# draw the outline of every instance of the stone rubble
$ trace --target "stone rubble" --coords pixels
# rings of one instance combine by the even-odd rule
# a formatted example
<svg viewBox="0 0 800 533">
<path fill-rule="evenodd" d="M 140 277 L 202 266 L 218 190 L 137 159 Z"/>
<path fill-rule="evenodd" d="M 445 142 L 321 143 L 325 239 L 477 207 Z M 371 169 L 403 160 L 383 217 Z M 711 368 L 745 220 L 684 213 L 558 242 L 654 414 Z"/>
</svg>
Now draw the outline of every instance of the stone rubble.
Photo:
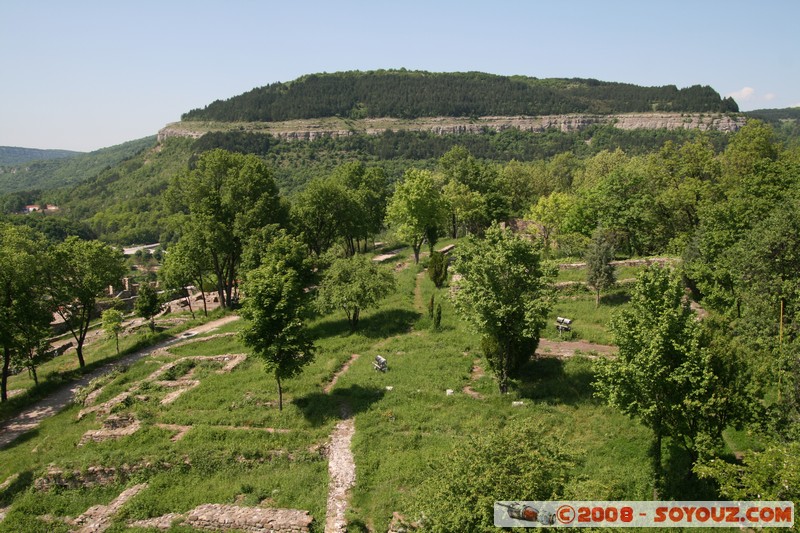
<svg viewBox="0 0 800 533">
<path fill-rule="evenodd" d="M 97 505 L 90 508 L 84 513 L 74 520 L 74 524 L 81 527 L 77 529 L 77 533 L 102 533 L 111 526 L 113 517 L 125 503 L 134 497 L 148 486 L 145 482 L 129 488 L 124 491 L 108 505 Z"/>
<path fill-rule="evenodd" d="M 103 428 L 96 430 L 90 430 L 85 433 L 78 444 L 78 446 L 82 446 L 89 442 L 100 442 L 111 439 L 116 439 L 131 435 L 141 428 L 141 422 L 132 415 L 111 415 L 103 422 Z"/>
</svg>

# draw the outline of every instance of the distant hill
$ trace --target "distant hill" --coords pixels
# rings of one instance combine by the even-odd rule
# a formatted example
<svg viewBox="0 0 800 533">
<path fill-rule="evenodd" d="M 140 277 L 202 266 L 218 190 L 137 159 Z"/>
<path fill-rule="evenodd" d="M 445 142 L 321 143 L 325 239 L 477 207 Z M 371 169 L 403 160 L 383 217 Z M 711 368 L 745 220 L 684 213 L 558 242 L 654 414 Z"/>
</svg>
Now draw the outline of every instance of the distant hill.
<svg viewBox="0 0 800 533">
<path fill-rule="evenodd" d="M 768 123 L 777 124 L 786 121 L 796 121 L 800 120 L 800 107 L 792 107 L 794 108 L 770 109 L 762 109 L 745 112 L 743 113 L 749 117 L 758 119 Z"/>
<path fill-rule="evenodd" d="M 40 149 L 16 147 L 0 146 L 0 166 L 6 166 L 19 165 L 27 162 L 43 160 L 63 159 L 73 157 L 82 154 L 82 152 L 63 150 Z"/>
<path fill-rule="evenodd" d="M 604 114 L 650 112 L 677 112 L 702 113 L 738 112 L 738 106 L 732 98 L 722 98 L 712 87 L 696 85 L 682 90 L 673 85 L 658 87 L 642 87 L 631 84 L 584 79 L 541 79 L 519 76 L 501 76 L 476 72 L 460 73 L 436 73 L 400 70 L 375 71 L 308 75 L 286 83 L 277 83 L 258 88 L 226 100 L 218 100 L 201 109 L 192 110 L 182 116 L 183 121 L 268 122 L 331 117 L 359 119 L 366 118 L 472 117 L 489 116 L 534 116 L 579 113 Z"/>
<path fill-rule="evenodd" d="M 771 125 L 775 134 L 776 138 L 782 141 L 788 146 L 800 146 L 800 107 L 792 107 L 794 108 L 772 109 L 762 109 L 750 111 L 744 113 L 748 118 L 752 118 L 760 120 Z"/>
<path fill-rule="evenodd" d="M 33 190 L 49 190 L 81 182 L 97 174 L 106 168 L 114 166 L 156 143 L 155 135 L 87 153 L 75 153 L 69 157 L 57 159 L 43 159 L 13 164 L 0 164 L 0 194 L 13 192 Z M 48 150 L 42 150 L 38 152 L 51 152 Z"/>
</svg>

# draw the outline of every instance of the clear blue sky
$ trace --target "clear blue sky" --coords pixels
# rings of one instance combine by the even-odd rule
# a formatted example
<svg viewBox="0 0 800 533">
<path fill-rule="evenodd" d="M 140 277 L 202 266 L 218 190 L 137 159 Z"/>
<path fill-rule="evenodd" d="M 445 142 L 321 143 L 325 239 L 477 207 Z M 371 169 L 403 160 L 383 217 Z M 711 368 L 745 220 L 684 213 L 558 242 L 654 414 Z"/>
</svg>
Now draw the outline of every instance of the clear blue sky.
<svg viewBox="0 0 800 533">
<path fill-rule="evenodd" d="M 800 38 L 797 33 L 800 7 L 798 0 L 675 0 L 658 2 L 649 0 L 390 1 L 247 1 L 109 0 L 95 1 L 1 0 L 0 7 L 0 145 L 89 151 L 154 134 L 186 111 L 277 81 L 288 81 L 306 73 L 403 67 L 432 71 L 479 71 L 507 75 L 516 74 L 540 77 L 580 77 L 648 85 L 710 85 L 724 96 L 732 95 L 743 110 L 800 106 Z"/>
</svg>

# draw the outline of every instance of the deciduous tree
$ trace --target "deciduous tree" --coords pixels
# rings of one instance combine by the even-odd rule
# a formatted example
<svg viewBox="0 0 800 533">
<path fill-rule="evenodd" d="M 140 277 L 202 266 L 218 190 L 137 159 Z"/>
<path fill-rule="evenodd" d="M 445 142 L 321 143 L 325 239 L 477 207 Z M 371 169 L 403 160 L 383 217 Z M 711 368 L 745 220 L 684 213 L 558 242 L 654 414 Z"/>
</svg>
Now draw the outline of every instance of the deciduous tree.
<svg viewBox="0 0 800 533">
<path fill-rule="evenodd" d="M 122 253 L 99 241 L 86 241 L 71 237 L 52 249 L 50 275 L 50 287 L 54 302 L 58 304 L 57 312 L 65 322 L 76 341 L 76 350 L 80 367 L 84 367 L 83 346 L 91 320 L 95 315 L 95 307 L 98 296 L 110 286 L 119 282 L 125 271 Z"/>
<path fill-rule="evenodd" d="M 352 331 L 357 328 L 361 311 L 374 306 L 394 289 L 395 283 L 392 273 L 380 267 L 363 255 L 335 260 L 325 274 L 319 288 L 317 299 L 317 304 L 320 310 L 328 312 L 337 309 L 341 309 L 345 311 Z"/>
<path fill-rule="evenodd" d="M 101 319 L 104 331 L 108 334 L 113 336 L 115 340 L 117 354 L 119 354 L 119 333 L 122 333 L 123 316 L 122 312 L 116 309 L 108 309 L 102 313 Z"/>
<path fill-rule="evenodd" d="M 463 244 L 459 246 L 454 267 L 462 276 L 455 294 L 455 304 L 457 309 L 482 336 L 482 345 L 490 367 L 498 379 L 500 392 L 507 393 L 509 381 L 515 373 L 535 352 L 550 305 L 550 292 L 548 288 L 548 279 L 542 266 L 540 246 L 516 236 L 509 231 L 494 225 L 487 230 L 484 240 L 471 237 Z"/>
<path fill-rule="evenodd" d="M 285 269 L 274 263 L 263 265 L 248 273 L 243 289 L 245 299 L 242 311 L 243 317 L 249 321 L 241 333 L 244 343 L 252 349 L 254 354 L 265 362 L 267 371 L 272 372 L 277 382 L 279 401 L 279 409 L 282 410 L 282 382 L 298 374 L 314 358 L 314 346 L 305 329 L 302 318 L 302 311 L 304 303 L 304 291 L 296 273 L 292 268 Z"/>
<path fill-rule="evenodd" d="M 446 205 L 442 197 L 440 180 L 430 171 L 414 169 L 409 169 L 404 175 L 403 181 L 398 185 L 390 201 L 387 211 L 387 220 L 388 224 L 400 238 L 410 242 L 414 253 L 415 263 L 419 262 L 420 249 L 428 231 L 434 228 L 442 227 L 446 218 Z"/>
<path fill-rule="evenodd" d="M 661 450 L 663 437 L 671 437 L 674 442 L 686 448 L 695 459 L 718 443 L 724 428 L 746 417 L 749 405 L 742 362 L 727 348 L 714 346 L 689 305 L 680 276 L 664 267 L 652 266 L 642 273 L 633 291 L 630 307 L 613 316 L 611 326 L 619 351 L 618 358 L 600 360 L 595 386 L 597 395 L 629 416 L 637 418 L 654 433 L 651 451 L 657 488 L 661 488 L 662 476 Z"/>
<path fill-rule="evenodd" d="M 221 307 L 231 307 L 244 244 L 255 230 L 272 223 L 284 223 L 286 218 L 286 207 L 281 201 L 271 172 L 264 162 L 255 156 L 233 153 L 218 149 L 201 154 L 194 168 L 178 178 L 172 185 L 170 195 L 184 214 L 180 229 L 184 235 L 191 235 L 209 256 L 216 280 Z"/>
</svg>

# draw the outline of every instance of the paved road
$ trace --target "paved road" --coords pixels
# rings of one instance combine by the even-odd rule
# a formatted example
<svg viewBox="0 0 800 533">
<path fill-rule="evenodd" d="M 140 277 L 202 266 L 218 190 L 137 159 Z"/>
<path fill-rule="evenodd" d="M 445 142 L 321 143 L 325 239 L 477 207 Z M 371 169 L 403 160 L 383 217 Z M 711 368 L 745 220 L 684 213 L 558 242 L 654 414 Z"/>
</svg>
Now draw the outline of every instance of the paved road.
<svg viewBox="0 0 800 533">
<path fill-rule="evenodd" d="M 126 355 L 112 363 L 102 366 L 83 376 L 78 380 L 67 385 L 5 422 L 0 427 L 0 448 L 3 448 L 23 434 L 36 428 L 46 418 L 54 415 L 68 405 L 78 388 L 85 386 L 92 380 L 109 372 L 118 367 L 128 365 L 157 350 L 168 346 L 182 340 L 185 333 L 180 335 L 133 353 Z M 228 323 L 239 319 L 239 315 L 229 315 L 194 328 L 189 331 L 199 334 L 207 332 Z"/>
</svg>

